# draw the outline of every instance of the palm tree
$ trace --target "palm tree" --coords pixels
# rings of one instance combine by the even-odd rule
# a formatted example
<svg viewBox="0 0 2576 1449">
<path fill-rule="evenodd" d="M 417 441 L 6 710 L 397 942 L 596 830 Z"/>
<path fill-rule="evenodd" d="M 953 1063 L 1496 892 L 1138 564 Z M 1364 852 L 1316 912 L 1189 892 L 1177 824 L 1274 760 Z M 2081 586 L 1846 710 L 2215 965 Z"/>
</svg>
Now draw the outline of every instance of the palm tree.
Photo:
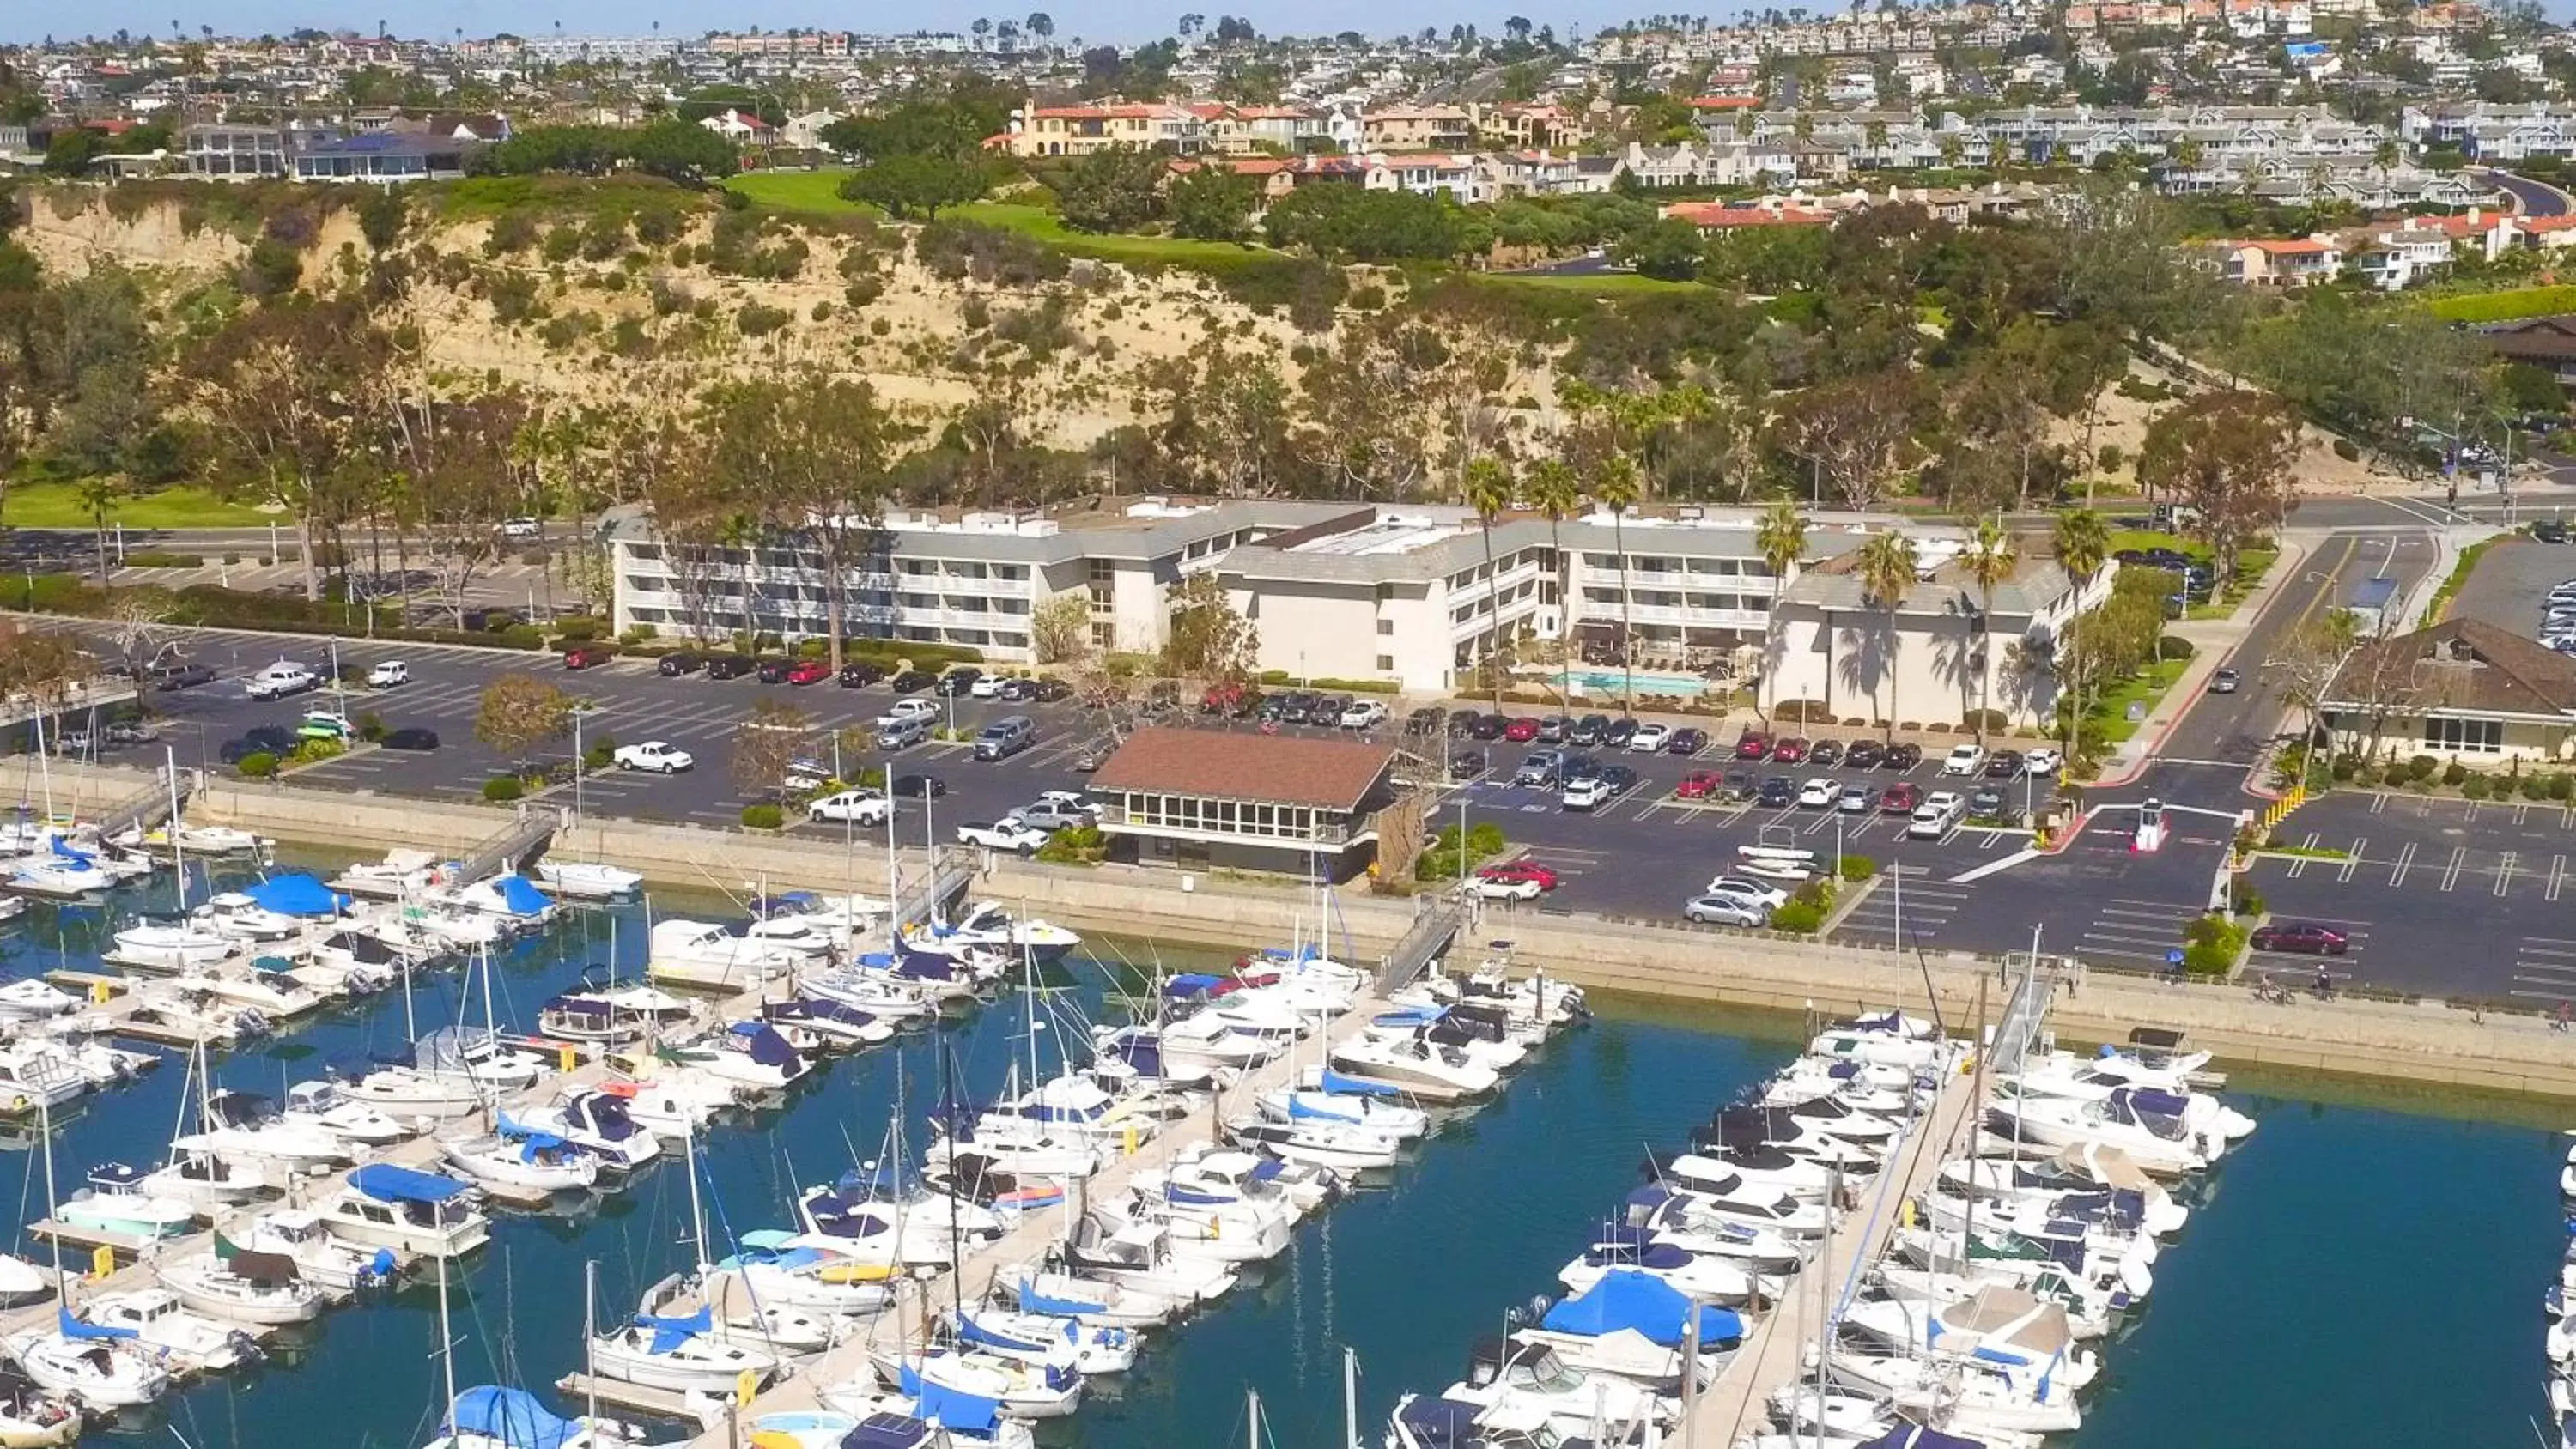
<svg viewBox="0 0 2576 1449">
<path fill-rule="evenodd" d="M 1597 502 L 1612 513 L 1614 525 L 1614 546 L 1617 550 L 1621 603 L 1621 661 L 1623 669 L 1623 712 L 1633 714 L 1634 705 L 1633 632 L 1631 624 L 1632 606 L 1629 577 L 1629 561 L 1624 549 L 1624 513 L 1636 504 L 1641 493 L 1635 461 L 1622 453 L 1607 458 L 1601 465 L 1593 490 Z"/>
<path fill-rule="evenodd" d="M 1807 543 L 1807 521 L 1794 502 L 1782 498 L 1766 509 L 1758 522 L 1755 534 L 1756 547 L 1773 581 L 1773 607 L 1775 611 L 1791 569 L 1803 560 Z M 1831 619 L 1828 614 L 1826 624 L 1830 648 Z M 1831 696 L 1830 665 L 1827 680 L 1827 698 Z M 1769 722 L 1766 710 L 1764 717 L 1766 727 Z"/>
<path fill-rule="evenodd" d="M 1857 571 L 1867 603 L 1884 613 L 1886 631 L 1891 640 L 1880 667 L 1892 685 L 1896 676 L 1893 639 L 1896 613 L 1916 579 L 1918 556 L 1912 539 L 1900 533 L 1884 532 L 1874 535 L 1860 552 Z M 1891 743 L 1895 717 L 1892 697 L 1883 724 L 1886 740 Z"/>
<path fill-rule="evenodd" d="M 2108 559 L 2110 551 L 2108 531 L 2100 515 L 2088 510 L 2069 507 L 2056 514 L 2051 545 L 2059 566 L 2079 595 Z M 2075 753 L 2076 729 L 2084 708 L 2080 668 L 2073 682 L 2073 698 L 2068 711 L 2064 747 L 2070 759 Z M 2071 615 L 2055 647 L 2056 657 L 2072 664 L 2081 662 L 2072 649 L 2072 632 L 2080 616 Z"/>
<path fill-rule="evenodd" d="M 1484 655 L 1495 709 L 1499 713 L 1502 707 L 1502 598 L 1496 573 L 1491 530 L 1496 517 L 1511 504 L 1514 482 L 1509 468 L 1501 459 L 1482 455 L 1466 464 L 1460 485 L 1464 503 L 1478 514 L 1483 537 L 1486 566 L 1487 613 L 1489 618 Z"/>
<path fill-rule="evenodd" d="M 1563 519 L 1573 513 L 1580 501 L 1575 469 L 1561 457 L 1544 458 L 1532 468 L 1526 490 L 1531 506 L 1547 515 L 1558 583 L 1559 644 L 1564 645 L 1571 634 L 1572 602 L 1564 593 L 1568 571 L 1564 565 L 1559 528 Z M 1566 700 L 1570 678 L 1570 651 L 1560 647 L 1560 704 Z"/>
<path fill-rule="evenodd" d="M 1981 612 L 1973 626 L 1977 647 L 1975 655 L 1978 685 L 1976 739 L 1980 747 L 1984 746 L 1992 671 L 1986 651 L 1991 645 L 1992 592 L 1995 585 L 2010 577 L 2019 560 L 2014 543 L 1998 515 L 1978 521 L 1962 559 L 1963 568 L 1979 590 Z"/>
</svg>

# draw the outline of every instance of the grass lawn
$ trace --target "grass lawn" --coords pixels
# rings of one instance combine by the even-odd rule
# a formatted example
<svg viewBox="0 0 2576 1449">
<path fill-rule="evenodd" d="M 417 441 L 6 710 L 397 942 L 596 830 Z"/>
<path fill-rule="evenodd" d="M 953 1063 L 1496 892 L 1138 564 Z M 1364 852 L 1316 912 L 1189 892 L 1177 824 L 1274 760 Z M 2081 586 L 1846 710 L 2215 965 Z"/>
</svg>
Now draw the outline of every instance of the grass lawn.
<svg viewBox="0 0 2576 1449">
<path fill-rule="evenodd" d="M 281 521 L 282 516 L 239 503 L 222 500 L 201 489 L 175 486 L 121 501 L 110 510 L 109 523 L 144 529 L 254 527 Z M 39 529 L 89 529 L 93 519 L 75 484 L 50 482 L 12 484 L 0 498 L 0 526 Z"/>
<path fill-rule="evenodd" d="M 2191 606 L 2185 617 L 2194 620 L 2228 618 L 2260 584 L 2278 558 L 2278 551 L 2270 549 L 2246 549 L 2238 555 L 2236 573 L 2214 602 Z"/>
<path fill-rule="evenodd" d="M 2130 739 L 2140 726 L 2128 719 L 2128 706 L 2134 703 L 2145 705 L 2145 713 L 2151 714 L 2155 704 L 2179 679 L 2189 664 L 2187 660 L 2163 660 L 2150 665 L 2136 676 L 2114 687 L 2099 698 L 2090 711 L 2092 725 L 2105 745 L 2116 745 Z"/>
<path fill-rule="evenodd" d="M 1066 229 L 1056 212 L 1025 202 L 975 202 L 949 209 L 942 216 L 1020 232 L 1073 255 L 1125 262 L 1177 264 L 1231 260 L 1253 254 L 1272 254 L 1268 248 L 1225 242 L 1117 233 L 1095 234 Z"/>
<path fill-rule="evenodd" d="M 785 211 L 824 214 L 882 216 L 881 210 L 871 204 L 847 200 L 839 196 L 837 188 L 849 172 L 841 170 L 797 172 L 749 172 L 726 179 L 726 189 L 744 195 L 757 204 Z"/>
<path fill-rule="evenodd" d="M 1699 283 L 1670 281 L 1627 272 L 1585 274 L 1488 273 L 1478 279 L 1492 284 L 1535 288 L 1589 295 L 1629 295 L 1663 293 L 1697 288 Z"/>
<path fill-rule="evenodd" d="M 2437 623 L 2444 619 L 2451 603 L 2474 572 L 2485 553 L 2500 539 L 2490 538 L 2471 545 L 2463 551 L 2454 568 L 2437 589 L 2428 606 L 2425 616 L 2426 623 Z"/>
</svg>

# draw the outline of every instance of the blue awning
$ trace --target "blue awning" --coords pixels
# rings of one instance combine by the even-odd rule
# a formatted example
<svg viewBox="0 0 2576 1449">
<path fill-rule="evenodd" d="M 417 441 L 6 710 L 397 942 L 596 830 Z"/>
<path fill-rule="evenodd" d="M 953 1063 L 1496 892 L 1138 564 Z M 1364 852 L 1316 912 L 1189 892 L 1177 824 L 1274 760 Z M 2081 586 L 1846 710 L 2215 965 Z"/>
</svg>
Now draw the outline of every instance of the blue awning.
<svg viewBox="0 0 2576 1449">
<path fill-rule="evenodd" d="M 921 1379 L 908 1364 L 904 1369 L 905 1389 L 915 1400 L 916 1411 L 923 1419 L 934 1421 L 946 1428 L 980 1436 L 991 1437 L 999 1423 L 999 1401 Z"/>
<path fill-rule="evenodd" d="M 1691 1303 L 1688 1297 L 1662 1279 L 1646 1273 L 1626 1270 L 1610 1271 L 1584 1293 L 1558 1303 L 1546 1312 L 1540 1326 L 1551 1332 L 1594 1337 L 1631 1329 L 1663 1347 L 1677 1347 L 1685 1341 Z M 1732 1311 L 1714 1307 L 1700 1308 L 1700 1343 L 1710 1347 L 1742 1338 L 1743 1320 Z"/>
<path fill-rule="evenodd" d="M 478 1435 L 511 1449 L 561 1449 L 583 1433 L 582 1424 L 558 1417 L 543 1407 L 534 1396 L 520 1390 L 495 1386 L 479 1386 L 458 1393 L 449 1413 L 449 1426 L 453 1435 Z"/>
<path fill-rule="evenodd" d="M 378 1200 L 435 1204 L 452 1200 L 470 1191 L 469 1185 L 450 1177 L 382 1163 L 373 1163 L 356 1168 L 349 1176 L 350 1186 Z"/>
<path fill-rule="evenodd" d="M 289 872 L 248 886 L 244 892 L 260 907 L 281 914 L 309 917 L 325 917 L 335 915 L 351 903 L 350 897 L 332 891 L 310 874 Z"/>
<path fill-rule="evenodd" d="M 514 915 L 529 916 L 542 914 L 553 906 L 554 902 L 525 877 L 515 874 L 501 876 L 497 882 L 497 889 L 506 908 Z"/>
</svg>

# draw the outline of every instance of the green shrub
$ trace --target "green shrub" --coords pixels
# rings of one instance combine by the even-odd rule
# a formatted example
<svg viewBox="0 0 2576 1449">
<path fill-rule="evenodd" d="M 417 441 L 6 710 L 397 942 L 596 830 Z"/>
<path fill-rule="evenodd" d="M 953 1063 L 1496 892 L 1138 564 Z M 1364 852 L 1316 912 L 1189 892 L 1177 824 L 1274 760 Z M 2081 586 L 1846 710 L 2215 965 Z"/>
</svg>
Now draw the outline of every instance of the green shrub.
<svg viewBox="0 0 2576 1449">
<path fill-rule="evenodd" d="M 2338 783 L 2345 783 L 2354 780 L 2360 768 L 2360 763 L 2357 757 L 2347 753 L 2335 757 L 2331 765 L 2331 777 Z"/>
<path fill-rule="evenodd" d="M 1073 864 L 1092 864 L 1104 859 L 1107 851 L 1107 838 L 1096 826 L 1076 825 L 1055 832 L 1035 855 L 1037 860 Z"/>
<path fill-rule="evenodd" d="M 358 738 L 369 743 L 380 742 L 388 731 L 388 727 L 380 715 L 372 711 L 362 713 L 355 722 Z"/>
<path fill-rule="evenodd" d="M 274 777 L 279 767 L 279 761 L 276 755 L 266 752 L 256 752 L 245 755 L 235 767 L 244 778 L 260 779 Z"/>
<path fill-rule="evenodd" d="M 489 803 L 505 803 L 519 800 L 526 794 L 526 788 L 521 780 L 514 776 L 502 776 L 487 779 L 482 786 L 482 797 Z"/>
<path fill-rule="evenodd" d="M 2550 787 L 2548 780 L 2536 773 L 2521 779 L 2520 792 L 2526 800 L 2539 801 L 2548 799 Z"/>
<path fill-rule="evenodd" d="M 498 631 L 499 638 L 506 647 L 535 650 L 544 647 L 545 639 L 543 632 L 532 624 L 510 624 Z"/>
<path fill-rule="evenodd" d="M 2470 773 L 2463 763 L 2453 760 L 2442 770 L 2442 780 L 2445 785 L 2456 787 L 2462 786 L 2468 778 Z"/>
<path fill-rule="evenodd" d="M 757 803 L 743 807 L 740 818 L 743 826 L 749 829 L 775 830 L 782 827 L 784 819 L 783 807 L 774 803 Z"/>
<path fill-rule="evenodd" d="M 1869 856 L 1845 855 L 1839 858 L 1839 874 L 1844 881 L 1857 884 L 1873 879 L 1879 871 L 1879 864 Z"/>
<path fill-rule="evenodd" d="M 337 738 L 307 738 L 298 742 L 290 757 L 290 763 L 298 765 L 310 764 L 337 757 L 346 753 L 346 744 Z"/>
<path fill-rule="evenodd" d="M 2470 800 L 2484 800 L 2490 795 L 2490 783 L 2484 775 L 2469 776 L 2458 784 L 2464 797 Z"/>
<path fill-rule="evenodd" d="M 2554 802 L 2565 803 L 2576 797 L 2576 778 L 2572 778 L 2569 774 L 2562 772 L 2550 776 L 2548 788 L 2548 798 Z"/>
<path fill-rule="evenodd" d="M 2386 776 L 2385 767 L 2378 761 L 2374 759 L 2361 762 L 2356 768 L 2352 776 L 2353 782 L 2366 788 L 2376 787 L 2382 784 Z"/>
<path fill-rule="evenodd" d="M 2243 916 L 2258 916 L 2264 914 L 2267 908 L 2266 899 L 2248 876 L 2238 875 L 2232 879 L 2230 885 L 2232 906 L 2235 914 Z"/>
<path fill-rule="evenodd" d="M 2361 460 L 2361 453 L 2357 444 L 2347 438 L 2337 437 L 2332 444 L 2333 452 L 2337 457 L 2346 461 L 2357 462 Z"/>
<path fill-rule="evenodd" d="M 1481 823 L 1472 827 L 1468 835 L 1469 852 L 1480 859 L 1500 854 L 1506 847 L 1506 838 L 1500 827 L 1489 823 Z"/>
<path fill-rule="evenodd" d="M 2162 635 L 2157 642 L 2157 656 L 2160 661 L 2188 661 L 2194 657 L 2197 648 L 2188 640 L 2176 635 Z"/>
<path fill-rule="evenodd" d="M 2190 975 L 2213 977 L 2223 976 L 2233 970 L 2237 954 L 2233 948 L 2214 945 L 2194 945 L 2185 948 L 2184 970 Z"/>
<path fill-rule="evenodd" d="M 2410 758 L 2406 768 L 2409 779 L 2420 782 L 2429 780 L 2441 769 L 2441 762 L 2435 757 L 2428 754 L 2420 754 Z"/>
<path fill-rule="evenodd" d="M 1772 913 L 1769 923 L 1771 929 L 1791 934 L 1812 935 L 1821 928 L 1824 916 L 1824 908 L 1803 900 L 1794 900 L 1779 907 Z"/>
<path fill-rule="evenodd" d="M 194 569 L 203 567 L 205 560 L 201 554 L 140 550 L 130 550 L 123 557 L 123 564 L 129 567 L 150 568 Z"/>
</svg>

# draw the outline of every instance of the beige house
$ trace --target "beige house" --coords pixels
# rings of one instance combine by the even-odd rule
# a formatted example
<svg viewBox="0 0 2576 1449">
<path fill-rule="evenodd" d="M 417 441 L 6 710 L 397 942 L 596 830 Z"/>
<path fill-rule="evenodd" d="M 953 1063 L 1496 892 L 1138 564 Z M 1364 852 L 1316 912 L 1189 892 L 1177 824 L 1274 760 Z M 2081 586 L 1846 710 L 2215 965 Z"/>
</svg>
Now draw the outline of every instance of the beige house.
<svg viewBox="0 0 2576 1449">
<path fill-rule="evenodd" d="M 1206 122 L 1189 108 L 1161 103 L 1130 103 L 1055 107 L 1029 107 L 1013 112 L 1004 139 L 1014 156 L 1081 156 L 1112 148 L 1159 149 L 1185 154 L 1201 150 L 1206 136 Z"/>
<path fill-rule="evenodd" d="M 2368 642 L 2355 649 L 2324 693 L 2318 717 L 2339 750 L 2398 757 L 2425 754 L 2475 767 L 2501 765 L 2511 760 L 2556 761 L 2576 756 L 2576 661 L 2526 638 L 2475 619 L 2457 618 L 2400 636 Z"/>
<path fill-rule="evenodd" d="M 1473 150 L 1477 141 L 1477 126 L 1467 111 L 1453 106 L 1425 106 L 1421 107 L 1397 107 L 1368 111 L 1362 115 L 1361 150 L 1388 152 Z"/>
</svg>

